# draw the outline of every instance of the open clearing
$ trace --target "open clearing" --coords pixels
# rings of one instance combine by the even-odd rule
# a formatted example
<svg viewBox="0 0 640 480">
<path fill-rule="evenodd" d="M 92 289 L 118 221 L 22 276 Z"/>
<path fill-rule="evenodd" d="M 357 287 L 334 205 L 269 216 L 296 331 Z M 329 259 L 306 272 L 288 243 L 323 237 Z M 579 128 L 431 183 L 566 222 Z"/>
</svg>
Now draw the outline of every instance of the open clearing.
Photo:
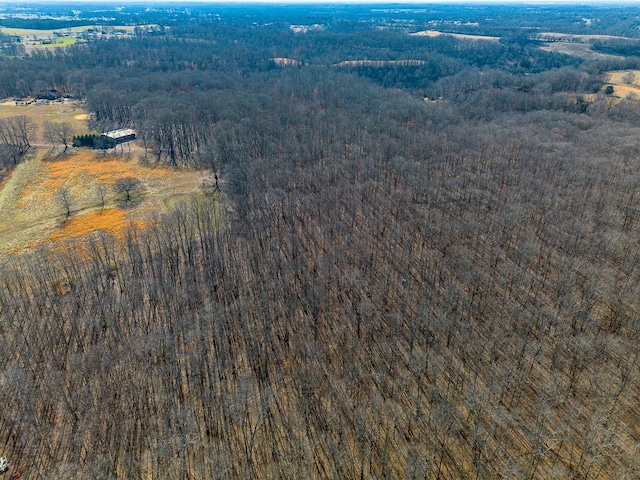
<svg viewBox="0 0 640 480">
<path fill-rule="evenodd" d="M 3 214 L 0 218 L 0 255 L 44 244 L 52 240 L 56 242 L 75 238 L 104 229 L 119 237 L 131 222 L 141 226 L 156 214 L 168 210 L 166 199 L 198 192 L 204 173 L 190 170 L 175 170 L 164 167 L 153 167 L 145 166 L 136 160 L 125 161 L 121 156 L 102 158 L 100 153 L 83 149 L 66 156 L 63 160 L 44 160 L 40 158 L 31 159 L 18 166 L 0 191 L 0 210 Z M 141 202 L 130 208 L 119 208 L 120 201 L 113 188 L 115 181 L 127 177 L 135 177 L 141 181 Z M 65 221 L 65 210 L 59 200 L 59 192 L 63 187 L 71 193 L 71 217 Z M 104 209 L 102 204 L 101 189 L 105 199 Z"/>
<path fill-rule="evenodd" d="M 629 37 L 608 35 L 588 35 L 570 34 L 555 32 L 542 32 L 536 35 L 537 39 L 545 41 L 557 41 L 579 43 L 590 43 L 594 41 L 618 39 L 629 40 Z"/>
<path fill-rule="evenodd" d="M 573 56 L 589 60 L 606 60 L 623 59 L 624 57 L 597 52 L 593 50 L 591 44 L 587 43 L 576 43 L 560 41 L 547 43 L 540 47 L 541 50 Z"/>
<path fill-rule="evenodd" d="M 621 59 L 625 57 L 597 52 L 592 49 L 593 42 L 598 41 L 618 39 L 630 40 L 626 37 L 607 35 L 578 35 L 555 32 L 542 32 L 534 36 L 535 39 L 547 43 L 539 48 L 545 51 L 569 55 L 589 60 L 594 60 Z"/>
<path fill-rule="evenodd" d="M 16 168 L 0 186 L 0 256 L 49 243 L 75 239 L 100 230 L 107 231 L 119 237 L 131 223 L 141 227 L 152 218 L 175 204 L 174 198 L 188 198 L 190 194 L 198 192 L 204 173 L 191 170 L 178 170 L 144 165 L 137 156 L 141 149 L 133 147 L 131 155 L 127 146 L 115 148 L 116 153 L 104 156 L 101 152 L 85 149 L 74 149 L 61 158 L 48 158 L 52 148 L 45 143 L 41 133 L 44 121 L 65 121 L 73 125 L 74 132 L 87 132 L 86 115 L 77 104 L 55 103 L 44 105 L 15 106 L 15 102 L 4 102 L 0 107 L 0 118 L 7 118 L 13 115 L 26 115 L 38 125 L 37 143 L 31 157 Z M 134 205 L 123 209 L 113 186 L 120 178 L 133 177 L 141 182 L 139 201 Z M 64 188 L 70 192 L 72 217 L 65 220 L 66 212 L 60 200 L 60 191 Z"/>
<path fill-rule="evenodd" d="M 76 135 L 88 132 L 87 115 L 78 101 L 74 100 L 68 100 L 43 103 L 42 104 L 32 103 L 28 105 L 16 105 L 15 100 L 6 100 L 0 103 L 0 119 L 4 119 L 19 116 L 25 116 L 31 120 L 36 127 L 36 131 L 34 139 L 32 143 L 35 146 L 43 146 L 48 143 L 44 137 L 44 125 L 46 122 L 57 123 L 68 123 L 72 129 L 72 135 Z"/>
<path fill-rule="evenodd" d="M 117 25 L 111 26 L 87 25 L 66 28 L 54 29 L 33 29 L 4 27 L 0 26 L 0 32 L 7 35 L 20 37 L 20 41 L 25 47 L 25 51 L 29 53 L 35 50 L 64 47 L 78 43 L 86 42 L 86 39 L 78 37 L 86 33 L 93 35 L 100 35 L 107 39 L 110 35 L 132 34 L 136 27 L 143 29 L 153 29 L 158 25 Z"/>
<path fill-rule="evenodd" d="M 449 33 L 433 30 L 427 30 L 425 31 L 421 31 L 410 34 L 410 35 L 415 36 L 419 36 L 436 37 L 442 35 L 448 35 L 459 39 L 474 40 L 495 41 L 499 41 L 501 37 L 465 34 Z"/>
<path fill-rule="evenodd" d="M 613 71 L 607 72 L 606 77 L 606 82 L 614 87 L 614 95 L 621 98 L 627 99 L 640 100 L 640 70 L 617 70 Z"/>
<path fill-rule="evenodd" d="M 37 46 L 40 48 L 45 48 L 43 49 L 52 48 L 64 47 L 78 43 L 81 43 L 85 40 L 72 37 L 56 37 L 49 43 L 44 43 Z"/>
<path fill-rule="evenodd" d="M 409 60 L 354 60 L 344 61 L 334 64 L 334 66 L 339 67 L 372 67 L 401 66 L 418 66 L 425 65 L 427 62 L 423 60 L 407 59 Z"/>
<path fill-rule="evenodd" d="M 68 155 L 62 160 L 46 160 L 34 158 L 18 166 L 0 190 L 0 210 L 3 214 L 0 218 L 0 255 L 44 244 L 51 240 L 58 241 L 76 238 L 100 230 L 108 231 L 118 237 L 131 222 L 141 226 L 157 213 L 168 210 L 166 199 L 198 192 L 202 177 L 202 172 L 187 170 L 178 171 L 163 167 L 148 167 L 135 160 L 126 161 L 120 156 L 102 158 L 100 153 L 83 149 Z M 131 208 L 119 208 L 119 200 L 113 188 L 115 181 L 125 177 L 135 177 L 141 181 L 141 201 Z M 65 221 L 65 211 L 59 200 L 59 192 L 63 187 L 71 193 L 71 217 Z M 101 189 L 104 196 L 104 209 L 102 204 Z"/>
</svg>

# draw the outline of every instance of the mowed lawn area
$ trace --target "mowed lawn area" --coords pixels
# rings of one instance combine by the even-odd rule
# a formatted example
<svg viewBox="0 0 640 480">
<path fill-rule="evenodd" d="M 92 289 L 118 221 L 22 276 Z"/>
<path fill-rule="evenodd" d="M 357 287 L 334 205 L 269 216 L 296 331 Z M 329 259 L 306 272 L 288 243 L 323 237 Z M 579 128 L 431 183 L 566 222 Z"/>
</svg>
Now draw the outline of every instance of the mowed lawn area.
<svg viewBox="0 0 640 480">
<path fill-rule="evenodd" d="M 0 104 L 0 119 L 5 119 L 18 116 L 25 116 L 31 120 L 36 130 L 32 144 L 36 147 L 44 146 L 49 144 L 44 137 L 44 126 L 46 122 L 57 123 L 68 123 L 72 128 L 72 134 L 75 135 L 88 132 L 87 117 L 87 113 L 82 109 L 82 105 L 77 100 L 68 100 L 51 102 L 39 104 L 34 103 L 27 105 L 17 105 L 15 100 L 9 99 L 5 99 Z"/>
<path fill-rule="evenodd" d="M 22 114 L 31 119 L 37 128 L 33 147 L 28 159 L 19 165 L 0 185 L 0 256 L 47 244 L 76 239 L 101 230 L 120 236 L 131 224 L 141 228 L 152 218 L 176 204 L 176 199 L 186 199 L 193 193 L 198 194 L 204 172 L 187 169 L 177 170 L 162 166 L 150 166 L 140 161 L 145 151 L 133 143 L 105 155 L 101 152 L 88 149 L 70 149 L 62 156 L 60 146 L 53 152 L 43 133 L 44 122 L 68 122 L 75 133 L 86 133 L 88 129 L 86 115 L 78 103 L 69 102 L 40 105 L 16 106 L 14 102 L 5 101 L 0 106 L 0 119 Z M 135 178 L 138 182 L 135 192 L 135 201 L 124 206 L 115 186 L 123 178 Z M 67 219 L 67 210 L 60 196 L 65 190 L 71 213 Z"/>
</svg>

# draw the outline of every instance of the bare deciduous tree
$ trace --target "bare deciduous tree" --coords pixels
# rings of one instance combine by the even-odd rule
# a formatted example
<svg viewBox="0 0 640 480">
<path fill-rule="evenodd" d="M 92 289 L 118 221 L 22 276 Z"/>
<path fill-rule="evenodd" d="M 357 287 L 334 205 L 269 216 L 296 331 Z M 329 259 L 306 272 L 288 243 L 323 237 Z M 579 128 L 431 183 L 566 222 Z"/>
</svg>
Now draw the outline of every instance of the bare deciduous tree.
<svg viewBox="0 0 640 480">
<path fill-rule="evenodd" d="M 97 184 L 96 191 L 97 197 L 100 202 L 101 209 L 104 210 L 105 206 L 107 192 L 107 188 L 104 184 L 100 183 Z"/>
<path fill-rule="evenodd" d="M 57 144 L 62 145 L 64 149 L 63 154 L 67 151 L 72 132 L 72 128 L 70 124 L 65 122 L 60 123 L 46 122 L 44 125 L 44 133 L 45 137 L 51 144 L 53 150 Z"/>
<path fill-rule="evenodd" d="M 35 126 L 31 120 L 25 116 L 17 116 L 11 118 L 0 120 L 0 154 L 3 158 L 0 159 L 4 163 L 15 166 L 26 155 L 30 148 L 33 135 L 35 132 Z"/>
<path fill-rule="evenodd" d="M 63 209 L 65 214 L 65 219 L 70 218 L 71 214 L 71 210 L 73 205 L 74 199 L 73 195 L 70 190 L 66 187 L 61 187 L 57 192 L 57 200 L 60 205 Z"/>
<path fill-rule="evenodd" d="M 129 205 L 139 198 L 141 191 L 142 185 L 139 179 L 132 177 L 125 177 L 125 178 L 118 179 L 114 185 L 114 190 L 116 194 L 120 195 L 122 204 Z"/>
</svg>

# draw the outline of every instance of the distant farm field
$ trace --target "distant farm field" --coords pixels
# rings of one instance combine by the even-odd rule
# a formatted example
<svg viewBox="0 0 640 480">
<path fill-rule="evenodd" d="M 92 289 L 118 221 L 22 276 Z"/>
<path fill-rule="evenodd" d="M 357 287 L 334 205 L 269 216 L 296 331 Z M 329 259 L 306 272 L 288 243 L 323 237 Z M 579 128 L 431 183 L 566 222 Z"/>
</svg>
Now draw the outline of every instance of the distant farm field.
<svg viewBox="0 0 640 480">
<path fill-rule="evenodd" d="M 35 50 L 56 48 L 69 46 L 78 43 L 86 42 L 86 38 L 78 38 L 77 35 L 88 33 L 95 35 L 99 35 L 105 38 L 111 35 L 122 35 L 122 32 L 131 33 L 138 27 L 142 29 L 151 29 L 157 27 L 154 25 L 120 25 L 108 26 L 92 25 L 55 29 L 34 29 L 3 27 L 0 24 L 0 32 L 6 35 L 14 36 L 18 36 L 25 47 L 27 54 Z"/>
<path fill-rule="evenodd" d="M 589 60 L 605 60 L 622 59 L 622 57 L 615 55 L 598 52 L 593 50 L 593 42 L 597 41 L 616 40 L 628 40 L 628 37 L 605 35 L 578 35 L 555 32 L 543 32 L 536 35 L 534 39 L 545 42 L 540 48 L 545 51 L 573 56 Z"/>
<path fill-rule="evenodd" d="M 609 35 L 591 35 L 569 34 L 557 32 L 541 32 L 536 37 L 542 40 L 585 43 L 602 40 L 626 40 L 630 37 Z"/>
<path fill-rule="evenodd" d="M 1 34 L 12 35 L 23 37 L 28 36 L 40 38 L 45 38 L 52 36 L 56 33 L 82 33 L 92 29 L 96 30 L 100 30 L 103 28 L 107 28 L 111 31 L 115 30 L 133 32 L 136 26 L 128 25 L 121 25 L 104 27 L 95 25 L 89 25 L 85 26 L 79 26 L 66 28 L 41 30 L 37 29 L 14 28 L 8 27 L 0 27 Z M 151 25 L 140 25 L 139 28 L 147 28 L 152 27 Z"/>
<path fill-rule="evenodd" d="M 0 185 L 0 256 L 49 243 L 75 239 L 102 230 L 119 237 L 131 223 L 143 228 L 149 219 L 175 205 L 175 198 L 183 199 L 198 191 L 204 173 L 191 170 L 179 170 L 144 165 L 140 160 L 143 151 L 138 147 L 127 145 L 108 155 L 88 149 L 73 149 L 59 158 L 59 148 L 53 155 L 43 136 L 43 122 L 67 122 L 73 126 L 74 133 L 87 132 L 86 115 L 77 104 L 57 103 L 17 107 L 14 102 L 4 102 L 0 107 L 0 119 L 22 114 L 29 117 L 38 127 L 31 158 L 19 165 Z M 119 179 L 133 177 L 139 181 L 135 202 L 125 206 L 114 187 Z M 71 215 L 68 219 L 59 195 L 64 189 L 69 195 Z"/>
<path fill-rule="evenodd" d="M 563 41 L 544 43 L 540 48 L 541 50 L 550 52 L 563 54 L 581 58 L 588 60 L 611 60 L 624 58 L 618 56 L 594 51 L 591 44 L 586 43 Z"/>
<path fill-rule="evenodd" d="M 467 34 L 447 33 L 434 30 L 426 30 L 410 34 L 414 36 L 419 36 L 436 37 L 442 35 L 448 35 L 458 39 L 471 40 L 497 41 L 499 41 L 501 37 L 492 36 L 488 36 Z"/>
<path fill-rule="evenodd" d="M 83 42 L 84 40 L 73 37 L 59 37 L 53 39 L 51 43 L 44 43 L 39 47 L 44 48 L 52 48 L 63 47 Z"/>
</svg>

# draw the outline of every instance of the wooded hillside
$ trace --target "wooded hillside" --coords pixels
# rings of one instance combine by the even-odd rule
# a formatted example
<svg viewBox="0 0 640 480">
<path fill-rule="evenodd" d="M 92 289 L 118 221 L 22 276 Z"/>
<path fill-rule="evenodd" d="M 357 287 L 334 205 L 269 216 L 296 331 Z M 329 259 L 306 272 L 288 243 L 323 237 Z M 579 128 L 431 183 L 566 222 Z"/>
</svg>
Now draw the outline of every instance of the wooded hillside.
<svg viewBox="0 0 640 480">
<path fill-rule="evenodd" d="M 46 83 L 56 74 L 74 95 L 83 97 L 100 126 L 138 128 L 148 161 L 211 168 L 220 178 L 220 193 L 196 196 L 144 230 L 131 229 L 123 241 L 102 234 L 70 245 L 0 259 L 0 453 L 23 478 L 292 478 L 520 478 L 631 479 L 639 477 L 640 207 L 640 116 L 637 103 L 604 95 L 601 73 L 610 68 L 630 68 L 638 59 L 589 63 L 539 50 L 535 44 L 407 37 L 404 33 L 370 30 L 354 43 L 355 34 L 329 30 L 296 35 L 286 26 L 201 20 L 133 40 L 109 40 L 68 47 L 63 53 L 2 61 L 0 87 L 10 96 L 8 77 L 19 68 Z M 371 60 L 425 60 L 426 65 L 351 69 L 336 68 L 333 63 L 364 58 Z M 277 68 L 269 58 L 296 58 L 306 66 Z"/>
</svg>

